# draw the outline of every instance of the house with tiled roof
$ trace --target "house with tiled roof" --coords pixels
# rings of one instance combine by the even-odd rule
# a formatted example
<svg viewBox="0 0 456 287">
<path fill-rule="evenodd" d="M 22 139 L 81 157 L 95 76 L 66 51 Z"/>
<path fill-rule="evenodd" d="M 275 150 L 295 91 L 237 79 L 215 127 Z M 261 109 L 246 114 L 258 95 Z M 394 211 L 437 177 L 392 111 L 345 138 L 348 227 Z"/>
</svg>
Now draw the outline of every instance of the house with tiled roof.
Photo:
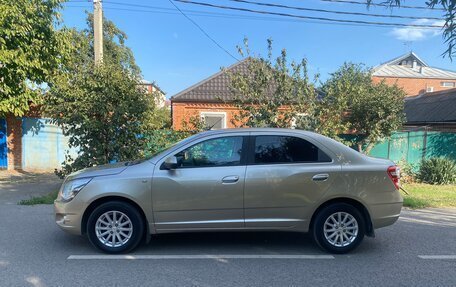
<svg viewBox="0 0 456 287">
<path fill-rule="evenodd" d="M 229 88 L 230 82 L 230 77 L 227 72 L 244 72 L 248 70 L 247 60 L 238 62 L 224 70 L 222 70 L 171 97 L 171 105 L 173 129 L 178 130 L 182 129 L 185 124 L 192 117 L 199 117 L 205 121 L 206 125 L 213 127 L 213 129 L 220 129 L 233 127 L 232 120 L 239 110 L 229 103 L 232 99 L 231 93 Z"/>
<path fill-rule="evenodd" d="M 384 81 L 388 84 L 397 84 L 398 86 L 403 88 L 407 96 L 414 96 L 426 93 L 456 88 L 456 72 L 430 66 L 425 62 L 416 54 L 411 52 L 374 67 L 372 73 L 372 78 L 374 82 Z"/>
<path fill-rule="evenodd" d="M 232 121 L 234 117 L 239 111 L 234 105 L 230 103 L 233 99 L 230 89 L 230 72 L 235 73 L 239 72 L 244 73 L 248 73 L 248 59 L 245 59 L 225 69 L 220 71 L 171 97 L 171 101 L 173 128 L 178 130 L 182 128 L 184 122 L 188 122 L 191 117 L 200 117 L 210 126 L 216 129 L 234 127 Z M 456 88 L 456 72 L 430 66 L 417 55 L 413 52 L 411 52 L 374 67 L 372 71 L 372 81 L 377 82 L 384 81 L 388 84 L 396 84 L 405 90 L 407 96 L 414 99 L 421 95 L 442 91 L 451 91 Z M 418 106 L 414 106 L 415 101 L 406 102 L 406 110 L 408 117 L 413 115 L 415 110 Z M 444 98 L 449 97 L 449 93 L 441 93 L 440 97 Z M 429 97 L 429 99 L 435 100 L 437 98 Z M 453 105 L 450 108 L 456 109 Z"/>
<path fill-rule="evenodd" d="M 236 115 L 239 115 L 239 110 L 233 103 L 234 99 L 232 91 L 230 90 L 231 82 L 230 75 L 239 73 L 246 74 L 249 72 L 249 61 L 252 58 L 246 58 L 238 62 L 193 85 L 171 97 L 172 123 L 173 129 L 179 130 L 194 117 L 202 119 L 205 124 L 213 129 L 234 128 L 233 122 Z M 315 89 L 316 97 L 322 97 L 321 91 Z M 271 89 L 269 96 L 273 97 L 273 89 Z"/>
<path fill-rule="evenodd" d="M 191 117 L 199 117 L 205 121 L 206 125 L 210 126 L 214 129 L 230 128 L 235 126 L 232 123 L 233 118 L 239 111 L 235 106 L 230 103 L 233 99 L 230 89 L 230 73 L 248 72 L 248 58 L 234 64 L 195 84 L 171 97 L 171 104 L 173 129 L 177 130 L 182 129 L 184 122 L 188 122 Z"/>
</svg>

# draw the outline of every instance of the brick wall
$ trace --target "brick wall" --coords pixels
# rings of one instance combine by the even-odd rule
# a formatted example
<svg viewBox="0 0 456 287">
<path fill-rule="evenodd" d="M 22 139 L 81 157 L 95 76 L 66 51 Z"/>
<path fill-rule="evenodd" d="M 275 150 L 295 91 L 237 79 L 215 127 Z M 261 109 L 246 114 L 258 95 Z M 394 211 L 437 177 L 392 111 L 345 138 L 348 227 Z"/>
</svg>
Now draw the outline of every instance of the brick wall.
<svg viewBox="0 0 456 287">
<path fill-rule="evenodd" d="M 456 82 L 455 80 L 437 79 L 429 79 L 407 78 L 381 77 L 373 76 L 372 78 L 373 82 L 378 83 L 385 79 L 386 84 L 392 85 L 397 84 L 398 86 L 403 88 L 407 96 L 413 96 L 421 94 L 426 92 L 427 87 L 433 87 L 433 91 L 439 91 L 449 89 L 452 87 L 441 87 L 441 82 Z"/>
<path fill-rule="evenodd" d="M 8 170 L 18 170 L 22 169 L 22 120 L 20 117 L 16 117 L 10 114 L 6 116 L 7 128 L 7 140 L 8 156 L 7 154 L 8 160 Z"/>
<path fill-rule="evenodd" d="M 236 127 L 232 123 L 233 118 L 240 110 L 230 104 L 218 103 L 195 103 L 191 102 L 185 103 L 178 103 L 172 102 L 172 121 L 174 130 L 182 130 L 184 121 L 188 122 L 191 117 L 199 117 L 201 112 L 226 112 L 226 128 L 232 128 Z"/>
</svg>

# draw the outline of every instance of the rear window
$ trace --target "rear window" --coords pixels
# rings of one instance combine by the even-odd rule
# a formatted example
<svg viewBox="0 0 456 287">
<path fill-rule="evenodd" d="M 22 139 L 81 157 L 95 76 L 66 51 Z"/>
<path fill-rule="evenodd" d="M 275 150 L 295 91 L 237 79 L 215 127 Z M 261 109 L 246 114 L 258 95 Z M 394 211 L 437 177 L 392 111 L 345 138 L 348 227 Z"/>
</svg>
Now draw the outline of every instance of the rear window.
<svg viewBox="0 0 456 287">
<path fill-rule="evenodd" d="M 313 162 L 331 162 L 331 158 L 328 156 L 315 145 L 301 138 L 286 136 L 255 136 L 255 150 L 254 163 L 257 164 L 286 163 Z"/>
</svg>

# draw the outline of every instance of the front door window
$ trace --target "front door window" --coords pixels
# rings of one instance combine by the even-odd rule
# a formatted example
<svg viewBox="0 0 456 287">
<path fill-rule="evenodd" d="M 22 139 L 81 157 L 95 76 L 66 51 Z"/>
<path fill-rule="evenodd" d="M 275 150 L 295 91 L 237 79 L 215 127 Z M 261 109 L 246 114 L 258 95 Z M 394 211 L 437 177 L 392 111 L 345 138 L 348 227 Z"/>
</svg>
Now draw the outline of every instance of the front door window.
<svg viewBox="0 0 456 287">
<path fill-rule="evenodd" d="M 190 147 L 176 154 L 179 166 L 182 168 L 203 167 L 230 166 L 240 165 L 243 140 L 243 137 L 223 137 L 204 141 Z"/>
</svg>

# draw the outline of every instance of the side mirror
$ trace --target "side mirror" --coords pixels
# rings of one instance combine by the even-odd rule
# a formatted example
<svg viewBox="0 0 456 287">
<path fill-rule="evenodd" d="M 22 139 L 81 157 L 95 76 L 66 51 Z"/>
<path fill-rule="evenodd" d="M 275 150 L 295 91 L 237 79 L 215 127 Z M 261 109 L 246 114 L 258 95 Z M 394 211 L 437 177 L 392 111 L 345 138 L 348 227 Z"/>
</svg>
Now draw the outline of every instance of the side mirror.
<svg viewBox="0 0 456 287">
<path fill-rule="evenodd" d="M 164 162 L 163 163 L 162 167 L 166 170 L 172 170 L 177 169 L 178 165 L 177 158 L 175 156 L 171 156 L 167 158 L 166 158 Z"/>
</svg>

